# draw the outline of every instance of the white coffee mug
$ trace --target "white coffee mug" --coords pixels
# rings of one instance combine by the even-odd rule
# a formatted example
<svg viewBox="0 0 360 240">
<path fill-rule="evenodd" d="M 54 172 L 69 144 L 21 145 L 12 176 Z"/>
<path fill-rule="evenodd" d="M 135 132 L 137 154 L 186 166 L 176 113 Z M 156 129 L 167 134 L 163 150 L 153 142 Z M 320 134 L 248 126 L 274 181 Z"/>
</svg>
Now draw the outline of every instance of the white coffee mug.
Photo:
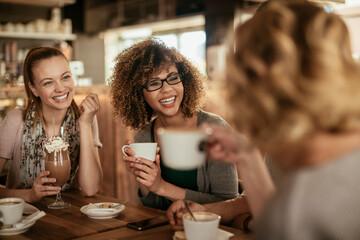
<svg viewBox="0 0 360 240">
<path fill-rule="evenodd" d="M 188 170 L 195 169 L 200 166 L 204 164 L 206 160 L 206 147 L 208 135 L 209 134 L 206 130 L 198 129 L 189 130 L 183 129 L 169 129 L 161 128 L 156 132 L 158 133 L 160 148 L 161 156 L 161 160 L 167 167 L 180 170 Z"/>
<path fill-rule="evenodd" d="M 0 200 L 0 223 L 1 221 L 3 225 L 12 225 L 20 221 L 22 217 L 23 213 L 24 205 L 24 200 L 20 198 L 3 198 L 1 199 Z"/>
<path fill-rule="evenodd" d="M 124 155 L 128 156 L 125 151 L 126 148 L 130 148 L 131 149 L 135 152 L 135 156 L 136 158 L 140 157 L 153 161 L 155 161 L 156 152 L 157 148 L 157 143 L 148 142 L 146 143 L 132 143 L 128 145 L 124 145 L 122 148 L 122 151 Z"/>
<path fill-rule="evenodd" d="M 193 212 L 194 218 L 195 216 L 196 221 L 194 221 L 189 213 L 184 214 L 183 217 L 183 222 L 185 234 L 187 240 L 196 240 L 200 239 L 209 240 L 213 240 L 216 238 L 216 234 L 218 230 L 219 223 L 221 218 L 220 216 L 214 213 L 206 212 Z"/>
</svg>

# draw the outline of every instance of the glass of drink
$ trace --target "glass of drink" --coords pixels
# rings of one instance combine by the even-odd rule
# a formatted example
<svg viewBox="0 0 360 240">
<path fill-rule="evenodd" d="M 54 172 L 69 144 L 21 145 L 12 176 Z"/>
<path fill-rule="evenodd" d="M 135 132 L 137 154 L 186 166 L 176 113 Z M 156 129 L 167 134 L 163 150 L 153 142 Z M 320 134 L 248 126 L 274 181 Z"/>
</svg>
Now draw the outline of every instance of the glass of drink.
<svg viewBox="0 0 360 240">
<path fill-rule="evenodd" d="M 49 140 L 50 144 L 46 145 L 47 152 L 46 150 L 45 170 L 51 171 L 50 172 L 49 178 L 56 178 L 56 182 L 52 185 L 62 187 L 67 181 L 70 175 L 71 165 L 70 161 L 67 147 L 68 147 L 67 143 L 63 141 L 59 136 L 56 140 L 54 137 Z M 62 209 L 71 206 L 71 204 L 63 201 L 61 197 L 61 192 L 57 193 L 55 202 L 48 205 L 47 207 L 51 209 Z M 58 148 L 55 143 L 59 142 L 61 140 L 66 145 L 60 144 Z M 51 141 L 54 140 L 56 141 Z"/>
</svg>

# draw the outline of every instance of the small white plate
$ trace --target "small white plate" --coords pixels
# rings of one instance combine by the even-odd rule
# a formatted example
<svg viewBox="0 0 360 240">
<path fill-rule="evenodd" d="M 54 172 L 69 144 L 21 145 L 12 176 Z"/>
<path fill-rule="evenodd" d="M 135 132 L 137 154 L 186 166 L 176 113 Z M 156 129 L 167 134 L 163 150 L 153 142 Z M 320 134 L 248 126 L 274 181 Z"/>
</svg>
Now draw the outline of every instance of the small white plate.
<svg viewBox="0 0 360 240">
<path fill-rule="evenodd" d="M 30 227 L 34 225 L 36 221 L 34 221 L 27 223 L 27 224 L 20 227 L 14 227 L 2 229 L 0 229 L 0 236 L 20 234 L 27 231 Z M 40 210 L 38 209 L 34 206 L 25 202 L 24 204 L 23 217 L 21 218 L 24 218 Z"/>
<path fill-rule="evenodd" d="M 34 225 L 36 221 L 34 221 L 27 223 L 27 224 L 20 227 L 15 227 L 3 229 L 0 229 L 0 236 L 11 235 L 20 234 L 27 231 L 30 227 Z"/>
<path fill-rule="evenodd" d="M 91 203 L 80 208 L 80 211 L 84 214 L 91 218 L 96 219 L 106 219 L 115 217 L 121 212 L 125 209 L 125 205 L 122 205 L 118 203 L 113 203 L 103 202 L 101 203 Z M 111 204 L 111 208 L 100 208 L 100 206 L 106 204 Z"/>
</svg>

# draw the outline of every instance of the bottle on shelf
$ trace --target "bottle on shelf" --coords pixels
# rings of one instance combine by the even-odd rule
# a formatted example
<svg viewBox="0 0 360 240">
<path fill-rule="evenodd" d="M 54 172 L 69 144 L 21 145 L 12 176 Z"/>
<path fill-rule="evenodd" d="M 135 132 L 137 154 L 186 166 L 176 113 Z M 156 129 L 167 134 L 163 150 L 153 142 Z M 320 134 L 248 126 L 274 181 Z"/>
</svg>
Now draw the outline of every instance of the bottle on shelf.
<svg viewBox="0 0 360 240">
<path fill-rule="evenodd" d="M 18 86 L 23 84 L 23 79 L 22 75 L 23 73 L 22 66 L 24 58 L 24 52 L 27 50 L 18 49 L 18 45 L 16 41 L 7 41 L 3 43 L 3 52 L 2 57 L 0 61 L 0 87 L 5 87 Z"/>
</svg>

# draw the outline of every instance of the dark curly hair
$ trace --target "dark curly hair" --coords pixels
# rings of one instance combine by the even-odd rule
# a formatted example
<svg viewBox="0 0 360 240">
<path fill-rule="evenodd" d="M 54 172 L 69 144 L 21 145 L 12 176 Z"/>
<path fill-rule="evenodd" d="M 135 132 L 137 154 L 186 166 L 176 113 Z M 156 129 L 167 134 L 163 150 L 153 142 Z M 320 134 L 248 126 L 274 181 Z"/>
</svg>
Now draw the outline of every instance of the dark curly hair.
<svg viewBox="0 0 360 240">
<path fill-rule="evenodd" d="M 109 80 L 111 102 L 113 106 L 115 116 L 120 116 L 126 126 L 129 126 L 136 130 L 144 128 L 155 116 L 153 109 L 146 102 L 143 95 L 143 86 L 150 78 L 154 74 L 159 73 L 167 64 L 175 64 L 181 76 L 182 82 L 184 89 L 184 96 L 181 105 L 181 110 L 185 117 L 192 117 L 199 107 L 205 94 L 204 87 L 205 78 L 194 65 L 175 49 L 167 47 L 161 40 L 152 37 L 134 45 L 120 53 L 114 60 L 116 62 L 113 74 Z"/>
</svg>

